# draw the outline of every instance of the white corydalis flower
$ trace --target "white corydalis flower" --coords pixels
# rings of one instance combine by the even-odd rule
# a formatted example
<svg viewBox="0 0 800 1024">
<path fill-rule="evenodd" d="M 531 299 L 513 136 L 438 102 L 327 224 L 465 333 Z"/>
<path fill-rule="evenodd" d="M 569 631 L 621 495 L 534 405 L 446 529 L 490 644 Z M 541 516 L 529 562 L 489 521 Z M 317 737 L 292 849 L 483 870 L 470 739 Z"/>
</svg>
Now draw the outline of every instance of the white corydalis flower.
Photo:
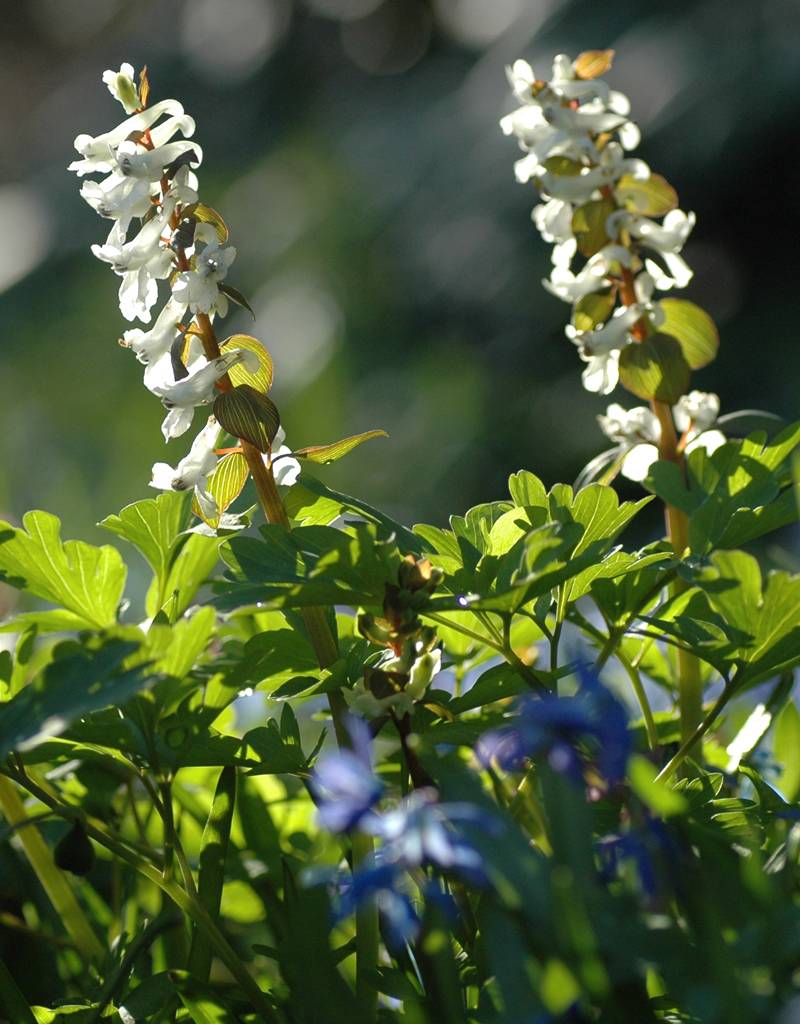
<svg viewBox="0 0 800 1024">
<path fill-rule="evenodd" d="M 147 386 L 162 402 L 168 413 L 162 424 L 162 432 L 166 440 L 182 435 L 190 427 L 194 410 L 197 406 L 210 404 L 215 396 L 215 385 L 233 366 L 243 363 L 254 373 L 260 364 L 255 353 L 242 349 L 234 349 L 196 369 L 192 368 L 187 377 L 176 380 L 151 381 Z M 159 362 L 165 364 L 169 361 L 167 356 Z"/>
<path fill-rule="evenodd" d="M 637 407 L 627 410 L 615 403 L 608 407 L 605 415 L 598 416 L 598 423 L 608 438 L 617 444 L 622 460 L 620 468 L 622 475 L 631 480 L 641 482 L 647 477 L 654 462 L 658 460 L 661 435 L 660 424 L 654 413 L 646 407 Z M 682 397 L 673 409 L 676 425 L 684 434 L 684 451 L 688 454 L 697 448 L 703 448 L 710 454 L 727 441 L 722 431 L 708 429 L 716 420 L 719 410 L 719 398 L 716 394 L 694 391 Z"/>
<path fill-rule="evenodd" d="M 196 266 L 194 270 L 184 271 L 177 275 L 173 288 L 173 295 L 178 301 L 186 303 L 192 312 L 207 314 L 215 310 L 224 316 L 227 311 L 227 299 L 219 290 L 219 282 L 223 281 L 236 256 L 236 250 L 234 246 L 221 247 L 213 227 L 206 224 L 199 224 L 195 233 L 195 243 L 204 241 L 205 245 L 196 257 Z"/>
<path fill-rule="evenodd" d="M 103 73 L 102 80 L 107 86 L 112 96 L 121 103 L 127 113 L 131 114 L 139 108 L 140 102 L 137 88 L 134 82 L 134 67 L 128 63 L 123 63 L 118 72 L 109 69 Z"/>
<path fill-rule="evenodd" d="M 178 326 L 186 311 L 186 306 L 176 300 L 173 295 L 164 307 L 151 329 L 145 332 L 138 328 L 131 329 L 124 332 L 120 341 L 121 345 L 132 350 L 140 362 L 147 364 L 155 362 L 168 353 L 178 334 Z"/>
<path fill-rule="evenodd" d="M 270 457 L 264 456 L 265 460 L 270 462 L 275 481 L 278 485 L 291 486 L 296 482 L 301 472 L 300 462 L 292 456 L 291 450 L 285 443 L 285 433 L 282 427 L 279 427 L 271 446 L 272 450 Z"/>
<path fill-rule="evenodd" d="M 217 457 L 215 450 L 220 431 L 219 425 L 214 417 L 210 417 L 206 425 L 196 437 L 189 452 L 174 468 L 165 463 L 156 463 L 152 468 L 152 478 L 149 486 L 161 490 L 183 491 L 193 488 L 199 505 L 205 516 L 211 518 L 216 515 L 217 508 L 215 499 L 207 490 L 207 479 L 216 467 Z"/>
<path fill-rule="evenodd" d="M 584 387 L 591 392 L 602 394 L 608 394 L 615 388 L 619 378 L 618 362 L 620 350 L 632 341 L 630 332 L 635 323 L 645 314 L 645 305 L 636 303 L 628 307 L 618 307 L 611 318 L 603 325 L 591 331 L 578 331 L 569 323 L 565 329 L 565 333 L 578 348 L 580 357 L 587 363 L 582 375 Z"/>
</svg>

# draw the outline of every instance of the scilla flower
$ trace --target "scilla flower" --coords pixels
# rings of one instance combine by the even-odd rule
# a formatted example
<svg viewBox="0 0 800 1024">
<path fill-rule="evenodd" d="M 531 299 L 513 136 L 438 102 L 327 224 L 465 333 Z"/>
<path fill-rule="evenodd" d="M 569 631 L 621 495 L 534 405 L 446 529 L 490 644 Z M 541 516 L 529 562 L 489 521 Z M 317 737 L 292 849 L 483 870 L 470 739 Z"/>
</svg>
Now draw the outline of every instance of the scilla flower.
<svg viewBox="0 0 800 1024">
<path fill-rule="evenodd" d="M 317 804 L 317 818 L 322 827 L 334 833 L 347 832 L 364 824 L 365 820 L 381 797 L 384 787 L 374 774 L 369 728 L 362 719 L 350 717 L 346 724 L 352 745 L 351 749 L 342 749 L 335 753 L 325 754 L 316 762 L 310 781 L 311 792 Z"/>
</svg>

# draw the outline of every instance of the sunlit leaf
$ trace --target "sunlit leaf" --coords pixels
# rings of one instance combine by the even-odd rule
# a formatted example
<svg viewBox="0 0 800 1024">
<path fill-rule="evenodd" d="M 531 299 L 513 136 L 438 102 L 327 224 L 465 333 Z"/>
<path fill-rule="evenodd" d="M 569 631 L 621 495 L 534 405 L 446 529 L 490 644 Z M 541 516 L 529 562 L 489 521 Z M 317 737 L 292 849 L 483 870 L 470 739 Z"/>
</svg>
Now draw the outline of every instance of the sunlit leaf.
<svg viewBox="0 0 800 1024">
<path fill-rule="evenodd" d="M 311 446 L 295 450 L 294 454 L 309 461 L 324 464 L 338 460 L 364 442 L 377 437 L 388 437 L 387 432 L 381 429 L 374 429 L 325 445 Z"/>
</svg>

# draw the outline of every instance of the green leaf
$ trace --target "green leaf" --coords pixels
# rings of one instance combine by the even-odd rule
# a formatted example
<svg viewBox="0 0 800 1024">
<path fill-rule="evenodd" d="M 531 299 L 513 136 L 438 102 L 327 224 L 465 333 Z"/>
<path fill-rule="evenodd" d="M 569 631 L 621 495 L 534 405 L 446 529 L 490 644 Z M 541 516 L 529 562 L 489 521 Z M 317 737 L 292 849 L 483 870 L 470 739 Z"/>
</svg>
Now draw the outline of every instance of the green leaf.
<svg viewBox="0 0 800 1024">
<path fill-rule="evenodd" d="M 699 580 L 712 606 L 746 639 L 741 641 L 735 658 L 742 664 L 736 680 L 739 686 L 750 686 L 800 663 L 800 575 L 794 576 L 782 571 L 768 573 L 766 585 L 762 587 L 761 571 L 756 559 L 741 551 L 718 551 L 711 558 L 712 570 Z"/>
<path fill-rule="evenodd" d="M 522 470 L 511 475 L 508 482 L 509 492 L 514 503 L 518 507 L 539 506 L 544 508 L 547 504 L 546 489 L 541 480 L 529 471 Z"/>
<path fill-rule="evenodd" d="M 592 330 L 600 324 L 605 323 L 611 315 L 616 302 L 616 292 L 613 288 L 590 293 L 584 296 L 573 305 L 572 322 L 576 329 L 580 331 L 587 331 Z"/>
<path fill-rule="evenodd" d="M 584 257 L 591 257 L 606 245 L 610 241 L 605 227 L 607 219 L 617 208 L 615 201 L 610 197 L 605 197 L 589 201 L 575 209 L 572 220 L 572 229 L 576 237 L 578 250 Z"/>
<path fill-rule="evenodd" d="M 226 860 L 228 852 L 235 805 L 237 772 L 235 766 L 224 767 L 219 776 L 209 816 L 202 835 L 197 888 L 198 899 L 212 919 L 216 920 L 219 916 L 225 875 Z M 213 950 L 205 935 L 195 927 L 187 967 L 193 976 L 204 982 L 209 979 Z"/>
<path fill-rule="evenodd" d="M 169 646 L 165 655 L 157 660 L 155 667 L 160 673 L 181 679 L 189 673 L 207 646 L 215 625 L 216 617 L 213 608 L 207 606 L 197 609 L 192 616 L 179 619 L 169 630 Z"/>
<path fill-rule="evenodd" d="M 628 765 L 628 775 L 631 787 L 638 796 L 656 815 L 665 818 L 684 813 L 689 809 L 686 798 L 667 783 L 657 779 L 656 769 L 648 759 L 640 755 L 632 755 Z"/>
<path fill-rule="evenodd" d="M 119 705 L 156 680 L 149 676 L 144 665 L 125 668 L 125 661 L 141 647 L 134 641 L 111 639 L 104 642 L 97 649 L 65 654 L 51 662 L 37 678 L 26 686 L 10 701 L 0 707 L 0 758 L 4 758 L 13 750 L 28 750 L 43 740 L 63 733 L 73 721 L 93 711 L 112 705 Z M 60 645 L 70 651 L 74 644 Z"/>
<path fill-rule="evenodd" d="M 362 500 L 331 489 L 315 478 L 304 473 L 284 498 L 288 516 L 303 525 L 321 524 L 327 525 L 344 513 L 349 513 L 364 521 L 373 523 L 380 527 L 384 536 L 395 535 L 404 551 L 420 554 L 424 551 L 419 537 L 406 527 Z"/>
<path fill-rule="evenodd" d="M 686 300 L 665 298 L 659 303 L 665 316 L 665 321 L 659 325 L 659 332 L 674 337 L 679 343 L 684 356 L 690 368 L 699 369 L 709 364 L 716 357 L 719 346 L 719 333 L 710 315 L 694 303 Z"/>
<path fill-rule="evenodd" d="M 271 389 L 273 381 L 273 362 L 268 352 L 259 340 L 249 335 L 243 334 L 237 334 L 231 336 L 220 344 L 220 351 L 224 353 L 238 349 L 242 349 L 255 354 L 259 362 L 259 369 L 253 373 L 242 364 L 235 365 L 228 372 L 231 382 L 235 386 L 243 384 L 249 385 L 258 391 L 266 394 Z"/>
<path fill-rule="evenodd" d="M 679 343 L 674 337 L 660 332 L 649 336 L 643 342 L 629 344 L 621 352 L 619 364 L 620 380 L 624 387 L 636 396 L 645 400 L 654 400 L 674 404 L 688 389 L 690 382 L 690 369 Z"/>
<path fill-rule="evenodd" d="M 676 191 L 661 175 L 653 174 L 644 182 L 626 173 L 619 180 L 614 191 L 618 202 L 632 212 L 649 217 L 661 217 L 678 206 L 678 198 Z"/>
<path fill-rule="evenodd" d="M 162 592 L 154 585 L 149 589 L 146 600 L 146 610 L 148 615 L 154 617 L 163 608 L 168 614 L 171 621 L 177 620 L 190 605 L 201 585 L 207 581 L 218 561 L 218 550 L 225 537 L 210 537 L 195 533 L 191 533 L 171 564 L 163 589 L 163 602 L 159 604 L 159 596 Z"/>
<path fill-rule="evenodd" d="M 117 515 L 111 515 L 102 520 L 99 525 L 134 545 L 145 558 L 160 581 L 165 580 L 175 553 L 175 548 L 181 532 L 188 524 L 190 519 L 186 492 L 173 492 L 167 491 L 155 498 L 143 499 L 127 506 Z"/>
<path fill-rule="evenodd" d="M 198 222 L 211 224 L 215 228 L 220 244 L 224 243 L 228 240 L 229 234 L 228 228 L 222 216 L 213 208 L 201 202 L 197 202 L 185 207 L 181 212 L 182 218 L 190 218 Z"/>
<path fill-rule="evenodd" d="M 221 516 L 240 495 L 248 479 L 249 469 L 246 460 L 241 452 L 230 452 L 222 457 L 207 482 L 207 491 L 215 498 L 217 513 L 212 519 L 207 519 L 195 497 L 192 503 L 192 511 L 215 529 L 219 525 Z"/>
<path fill-rule="evenodd" d="M 42 511 L 31 511 L 23 517 L 23 530 L 0 521 L 0 578 L 10 584 L 63 607 L 83 619 L 86 625 L 102 628 L 115 622 L 126 579 L 126 568 L 118 551 L 110 546 L 96 547 L 81 541 L 60 541 L 60 522 L 57 517 Z"/>
<path fill-rule="evenodd" d="M 269 451 L 280 424 L 280 417 L 276 406 L 266 395 L 262 395 L 248 384 L 241 384 L 221 394 L 215 399 L 213 406 L 214 415 L 222 427 L 233 436 L 249 442 L 264 454 Z"/>
<path fill-rule="evenodd" d="M 305 774 L 308 770 L 306 757 L 298 744 L 286 741 L 282 736 L 277 722 L 272 718 L 266 726 L 250 730 L 245 736 L 243 741 L 246 747 L 253 752 L 258 763 L 256 767 L 251 768 L 249 775 L 273 774 Z"/>
<path fill-rule="evenodd" d="M 794 424 L 776 437 L 767 440 L 764 434 L 755 434 L 742 441 L 729 441 L 710 455 L 702 448 L 694 449 L 687 458 L 685 474 L 677 465 L 663 461 L 655 462 L 644 484 L 666 502 L 679 508 L 690 516 L 689 542 L 693 551 L 702 554 L 725 539 L 725 546 L 759 535 L 769 523 L 781 524 L 795 519 L 791 499 L 781 496 L 782 478 L 777 475 L 784 462 L 800 442 L 800 424 Z"/>
<path fill-rule="evenodd" d="M 182 1003 L 194 1024 L 237 1024 L 239 1018 L 222 1000 L 214 988 L 201 982 L 187 972 L 174 970 L 169 972 L 169 976 Z"/>
<path fill-rule="evenodd" d="M 786 704 L 776 720 L 774 730 L 774 756 L 781 768 L 781 773 L 777 784 L 787 801 L 794 802 L 800 792 L 800 713 L 793 701 Z"/>
<path fill-rule="evenodd" d="M 312 462 L 324 464 L 336 461 L 364 442 L 377 437 L 388 437 L 387 432 L 381 429 L 374 429 L 325 445 L 312 446 L 298 449 L 293 453 L 297 457 L 306 459 Z"/>
</svg>

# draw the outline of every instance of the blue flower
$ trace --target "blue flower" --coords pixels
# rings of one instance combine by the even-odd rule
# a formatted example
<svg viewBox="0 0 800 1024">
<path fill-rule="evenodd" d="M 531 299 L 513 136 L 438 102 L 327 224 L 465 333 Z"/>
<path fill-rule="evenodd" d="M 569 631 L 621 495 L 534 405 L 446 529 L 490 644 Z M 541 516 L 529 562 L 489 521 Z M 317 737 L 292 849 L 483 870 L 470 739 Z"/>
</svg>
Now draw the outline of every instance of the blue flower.
<svg viewBox="0 0 800 1024">
<path fill-rule="evenodd" d="M 396 954 L 417 938 L 421 927 L 420 920 L 408 895 L 399 888 L 402 881 L 402 873 L 398 865 L 381 863 L 357 870 L 340 890 L 337 917 L 343 919 L 353 914 L 365 903 L 374 902 L 379 912 L 384 939 L 389 950 Z"/>
<path fill-rule="evenodd" d="M 475 753 L 486 766 L 495 760 L 505 771 L 519 770 L 527 758 L 543 754 L 552 769 L 580 781 L 582 777 L 582 761 L 578 751 L 579 744 L 588 742 L 592 747 L 598 769 L 611 784 L 623 779 L 630 749 L 630 738 L 627 725 L 627 714 L 622 704 L 600 683 L 596 674 L 585 667 L 579 667 L 580 688 L 573 697 L 546 696 L 542 698 L 531 696 L 522 698 L 517 704 L 518 715 L 510 724 L 488 732 L 479 740 Z"/>
<path fill-rule="evenodd" d="M 311 792 L 317 804 L 317 816 L 319 824 L 326 829 L 335 833 L 347 832 L 363 824 L 382 795 L 383 785 L 376 777 L 373 770 L 369 728 L 363 720 L 352 717 L 346 722 L 352 741 L 352 749 L 344 750 L 322 756 L 315 766 L 310 782 Z"/>
<path fill-rule="evenodd" d="M 600 876 L 607 884 L 618 877 L 623 862 L 628 861 L 635 866 L 642 892 L 651 901 L 656 899 L 659 893 L 659 880 L 663 881 L 664 869 L 672 875 L 678 866 L 678 875 L 684 858 L 680 847 L 666 825 L 657 818 L 648 817 L 639 828 L 620 835 L 609 835 L 600 840 L 597 845 L 600 861 Z"/>
<path fill-rule="evenodd" d="M 381 853 L 382 863 L 396 865 L 408 869 L 432 867 L 446 874 L 453 875 L 472 885 L 483 886 L 488 885 L 488 878 L 481 855 L 456 825 L 470 825 L 493 831 L 500 825 L 475 806 L 467 804 L 441 804 L 436 802 L 436 792 L 430 789 L 422 789 L 414 792 L 395 809 L 382 815 L 376 829 L 383 842 Z"/>
</svg>

